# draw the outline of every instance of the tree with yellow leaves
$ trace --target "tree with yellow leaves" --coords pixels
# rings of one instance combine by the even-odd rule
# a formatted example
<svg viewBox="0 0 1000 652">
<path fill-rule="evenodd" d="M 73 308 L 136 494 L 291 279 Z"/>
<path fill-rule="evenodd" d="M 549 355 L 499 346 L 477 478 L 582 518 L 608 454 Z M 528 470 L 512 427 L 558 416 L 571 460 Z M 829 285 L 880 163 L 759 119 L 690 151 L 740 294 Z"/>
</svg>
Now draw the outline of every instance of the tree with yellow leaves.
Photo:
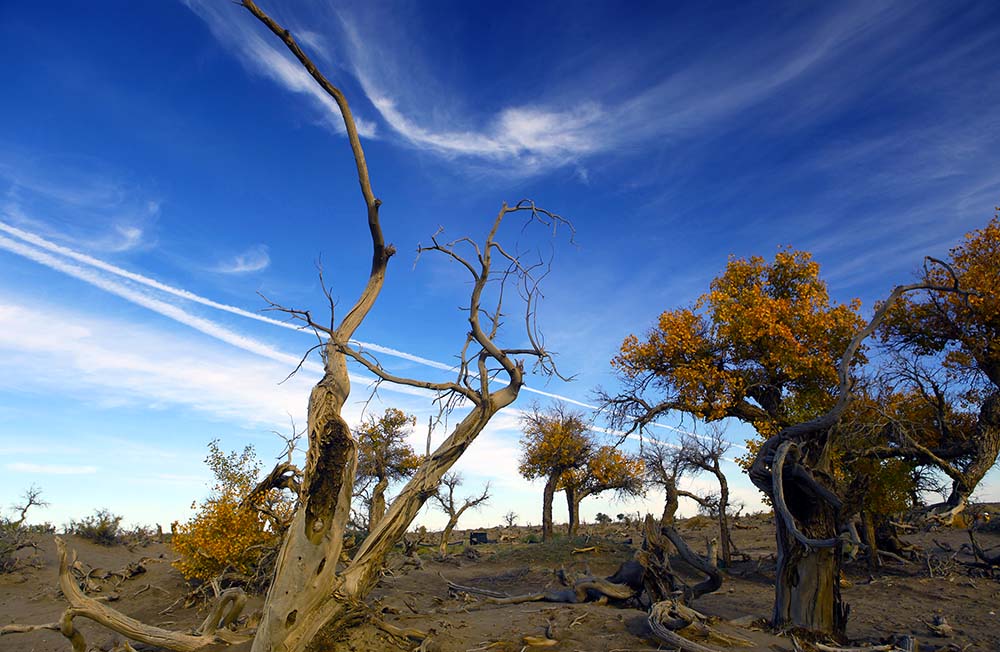
<svg viewBox="0 0 1000 652">
<path fill-rule="evenodd" d="M 370 415 L 355 432 L 358 445 L 358 467 L 355 479 L 355 491 L 357 495 L 364 495 L 368 504 L 367 530 L 373 528 L 384 516 L 386 509 L 385 493 L 390 483 L 411 477 L 423 460 L 405 440 L 416 422 L 415 416 L 407 415 L 399 409 L 390 407 L 386 409 L 381 417 Z"/>
<path fill-rule="evenodd" d="M 641 495 L 644 490 L 644 465 L 642 459 L 623 452 L 612 446 L 601 446 L 591 450 L 583 467 L 566 470 L 559 480 L 557 490 L 562 489 L 566 495 L 569 518 L 567 531 L 570 536 L 576 535 L 579 523 L 579 506 L 583 499 L 608 491 L 614 491 L 618 498 Z"/>
<path fill-rule="evenodd" d="M 553 535 L 552 512 L 552 502 L 560 480 L 566 472 L 583 467 L 587 462 L 593 447 L 588 425 L 582 414 L 570 410 L 561 404 L 557 404 L 545 411 L 536 405 L 522 416 L 523 437 L 520 442 L 522 450 L 519 467 L 520 475 L 529 480 L 544 478 L 542 526 L 544 541 L 549 541 Z"/>
<path fill-rule="evenodd" d="M 969 496 L 997 460 L 1000 449 L 1000 216 L 996 215 L 984 228 L 966 234 L 964 242 L 951 249 L 945 265 L 927 266 L 922 281 L 935 285 L 956 284 L 963 292 L 938 293 L 926 292 L 908 296 L 892 309 L 880 334 L 883 342 L 899 353 L 893 368 L 901 396 L 908 399 L 906 413 L 900 418 L 891 420 L 889 449 L 895 454 L 941 470 L 953 483 L 948 500 L 932 507 L 935 519 L 949 523 L 965 509 Z"/>
<path fill-rule="evenodd" d="M 624 389 L 616 395 L 601 393 L 603 406 L 615 424 L 634 430 L 668 412 L 681 412 L 710 422 L 730 417 L 752 424 L 764 438 L 797 421 L 819 414 L 830 407 L 837 384 L 837 361 L 855 332 L 862 326 L 857 299 L 845 305 L 831 302 L 825 282 L 819 277 L 819 266 L 807 251 L 780 250 L 770 264 L 758 256 L 730 259 L 724 273 L 711 282 L 710 291 L 699 298 L 693 307 L 665 311 L 645 336 L 628 335 L 612 363 Z"/>
<path fill-rule="evenodd" d="M 258 591 L 265 588 L 270 568 L 268 563 L 261 567 L 262 561 L 272 563 L 284 530 L 294 511 L 295 497 L 279 489 L 270 488 L 265 491 L 256 491 L 257 480 L 262 468 L 253 446 L 249 445 L 242 450 L 224 453 L 215 439 L 209 443 L 209 454 L 205 460 L 215 478 L 211 493 L 187 522 L 174 527 L 173 547 L 180 556 L 175 565 L 187 579 L 208 582 L 226 573 L 226 584 L 245 584 Z"/>
</svg>

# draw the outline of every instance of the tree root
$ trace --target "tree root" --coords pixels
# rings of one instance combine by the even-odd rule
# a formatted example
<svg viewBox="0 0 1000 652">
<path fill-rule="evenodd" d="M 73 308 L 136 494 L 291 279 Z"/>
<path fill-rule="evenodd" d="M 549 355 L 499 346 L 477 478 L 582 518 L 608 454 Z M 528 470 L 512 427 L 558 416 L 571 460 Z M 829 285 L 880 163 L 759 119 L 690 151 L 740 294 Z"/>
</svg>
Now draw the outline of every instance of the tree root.
<svg viewBox="0 0 1000 652">
<path fill-rule="evenodd" d="M 428 633 L 414 628 L 401 628 L 388 623 L 377 617 L 373 617 L 372 620 L 376 627 L 390 635 L 401 640 L 408 640 L 421 643 L 430 636 Z"/>
<path fill-rule="evenodd" d="M 537 601 L 576 604 L 587 602 L 595 602 L 602 599 L 625 600 L 636 596 L 636 590 L 625 584 L 616 583 L 606 579 L 587 576 L 577 579 L 573 586 L 569 588 L 527 594 L 516 596 L 494 597 L 487 597 L 487 603 L 503 605 Z"/>
<path fill-rule="evenodd" d="M 748 639 L 722 633 L 710 627 L 707 623 L 709 618 L 685 605 L 678 598 L 658 602 L 651 606 L 647 620 L 649 627 L 657 637 L 670 645 L 678 647 L 685 652 L 718 652 L 718 649 L 692 640 L 688 637 L 695 637 L 709 642 L 728 647 L 755 647 L 754 643 Z M 679 632 L 683 632 L 688 636 L 682 636 Z"/>
<path fill-rule="evenodd" d="M 453 582 L 449 580 L 440 573 L 437 574 L 447 583 L 449 590 L 459 591 L 471 594 L 482 595 L 494 598 L 501 599 L 510 597 L 509 594 L 504 593 L 481 588 L 462 585 Z"/>
<path fill-rule="evenodd" d="M 991 567 L 1000 566 L 1000 554 L 994 555 L 992 556 L 987 554 L 984 549 L 980 546 L 975 536 L 974 530 L 970 528 L 968 532 L 975 557 L 983 563 Z"/>
</svg>

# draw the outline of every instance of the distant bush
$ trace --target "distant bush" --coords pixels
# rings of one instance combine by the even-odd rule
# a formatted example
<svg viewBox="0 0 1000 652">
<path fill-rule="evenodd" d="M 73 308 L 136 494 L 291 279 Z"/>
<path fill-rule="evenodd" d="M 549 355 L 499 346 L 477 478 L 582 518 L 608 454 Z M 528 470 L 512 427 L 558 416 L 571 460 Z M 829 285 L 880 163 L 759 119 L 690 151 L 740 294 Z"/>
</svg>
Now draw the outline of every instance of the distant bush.
<svg viewBox="0 0 1000 652">
<path fill-rule="evenodd" d="M 109 509 L 99 509 L 91 516 L 86 517 L 78 521 L 71 521 L 65 530 L 69 533 L 104 546 L 111 546 L 122 542 L 120 523 L 124 517 L 113 514 Z"/>
<path fill-rule="evenodd" d="M 524 537 L 522 541 L 529 544 L 539 543 L 543 540 L 539 534 L 532 533 Z"/>
<path fill-rule="evenodd" d="M 607 524 L 612 521 L 611 517 L 606 514 L 602 513 L 598 513 L 595 517 L 596 522 L 600 524 Z"/>
</svg>

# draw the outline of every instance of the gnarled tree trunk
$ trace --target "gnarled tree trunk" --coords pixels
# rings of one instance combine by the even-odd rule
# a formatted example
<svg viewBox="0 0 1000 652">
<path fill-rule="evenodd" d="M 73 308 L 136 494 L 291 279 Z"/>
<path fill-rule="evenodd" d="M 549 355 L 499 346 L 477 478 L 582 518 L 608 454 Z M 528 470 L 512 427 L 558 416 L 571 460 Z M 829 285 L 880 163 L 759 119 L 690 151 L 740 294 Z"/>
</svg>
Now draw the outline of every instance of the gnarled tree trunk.
<svg viewBox="0 0 1000 652">
<path fill-rule="evenodd" d="M 976 435 L 972 441 L 973 451 L 971 455 L 971 463 L 958 474 L 952 474 L 952 490 L 947 501 L 934 510 L 941 522 L 948 525 L 954 525 L 956 517 L 964 511 L 972 493 L 989 470 L 995 465 L 1000 454 L 1000 391 L 993 391 L 987 396 L 981 407 L 977 422 Z"/>
<path fill-rule="evenodd" d="M 384 517 L 386 509 L 385 491 L 388 489 L 388 479 L 382 476 L 377 482 L 372 491 L 371 500 L 369 510 L 368 528 L 371 530 Z"/>
<path fill-rule="evenodd" d="M 839 584 L 840 564 L 839 547 L 812 548 L 801 544 L 781 524 L 776 528 L 777 554 L 774 609 L 771 622 L 775 627 L 796 626 L 820 632 L 843 634 L 845 630 L 847 613 L 842 604 Z M 804 529 L 804 533 L 816 534 L 821 531 L 831 535 L 830 526 L 822 523 L 832 523 L 831 515 L 825 509 L 818 509 L 811 516 L 815 523 L 814 527 Z"/>
</svg>

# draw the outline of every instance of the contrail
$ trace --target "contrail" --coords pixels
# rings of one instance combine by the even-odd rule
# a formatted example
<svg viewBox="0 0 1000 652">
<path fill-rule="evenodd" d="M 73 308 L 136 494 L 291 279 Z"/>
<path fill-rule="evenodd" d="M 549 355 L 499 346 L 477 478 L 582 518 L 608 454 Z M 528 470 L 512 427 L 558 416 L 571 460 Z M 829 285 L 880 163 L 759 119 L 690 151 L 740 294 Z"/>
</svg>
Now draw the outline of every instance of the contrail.
<svg viewBox="0 0 1000 652">
<path fill-rule="evenodd" d="M 256 321 L 306 334 L 312 336 L 312 332 L 293 323 L 276 319 L 204 297 L 184 289 L 175 287 L 115 265 L 65 246 L 54 243 L 36 234 L 0 221 L 0 230 L 34 246 L 26 247 L 6 238 L 0 237 L 0 246 L 10 251 L 89 283 L 237 347 L 283 363 L 298 364 L 298 358 L 229 330 L 215 323 L 190 314 L 175 306 L 130 289 L 77 266 L 68 264 L 39 250 L 44 250 L 182 299 Z M 350 340 L 355 344 L 373 351 L 444 371 L 456 371 L 456 366 L 374 343 Z M 599 410 L 597 406 L 565 396 L 524 385 L 523 389 L 528 392 L 565 402 L 590 410 Z M 701 438 L 705 436 L 653 421 L 651 426 Z M 320 365 L 308 362 L 302 367 L 322 372 Z M 402 393 L 425 394 L 413 388 L 399 388 Z M 363 381 L 371 383 L 374 379 L 368 378 Z"/>
<path fill-rule="evenodd" d="M 276 319 L 212 300 L 186 290 L 165 284 L 149 277 L 133 272 L 67 247 L 52 242 L 36 234 L 17 228 L 0 220 L 0 230 L 31 244 L 38 248 L 76 261 L 171 295 L 212 308 L 268 324 L 311 335 L 311 331 L 289 322 Z M 454 370 L 455 366 L 376 344 L 352 340 L 352 342 L 373 351 L 419 363 L 427 366 L 444 370 Z"/>
<path fill-rule="evenodd" d="M 28 245 L 0 236 L 0 247 L 49 268 L 63 273 L 192 328 L 206 335 L 256 355 L 293 367 L 299 364 L 299 357 L 280 351 L 269 345 L 252 338 L 240 334 L 212 321 L 191 314 L 176 306 L 115 282 L 90 269 L 74 265 Z M 430 395 L 426 390 L 394 385 L 392 390 L 423 396 Z M 306 361 L 301 367 L 311 372 L 323 374 L 322 366 L 314 362 Z M 373 382 L 374 378 L 350 374 L 351 381 L 366 384 Z"/>
</svg>

